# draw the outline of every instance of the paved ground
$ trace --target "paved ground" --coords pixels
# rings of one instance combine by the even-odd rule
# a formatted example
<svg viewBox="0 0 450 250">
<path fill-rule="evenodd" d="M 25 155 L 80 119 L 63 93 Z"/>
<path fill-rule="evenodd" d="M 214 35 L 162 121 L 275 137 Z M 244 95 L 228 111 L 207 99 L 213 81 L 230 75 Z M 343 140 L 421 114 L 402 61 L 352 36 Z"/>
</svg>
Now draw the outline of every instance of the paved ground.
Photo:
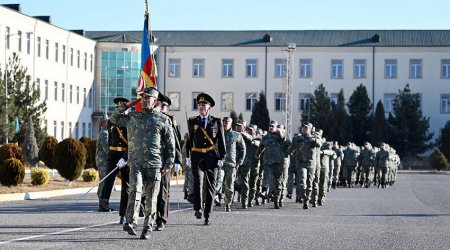
<svg viewBox="0 0 450 250">
<path fill-rule="evenodd" d="M 171 220 L 164 232 L 153 232 L 150 240 L 144 241 L 126 234 L 118 223 L 118 213 L 96 213 L 97 204 L 95 195 L 90 195 L 77 205 L 73 203 L 80 195 L 40 200 L 0 203 L 0 249 L 159 249 L 294 249 L 304 247 L 319 249 L 450 249 L 450 175 L 420 174 L 400 174 L 395 185 L 385 190 L 373 188 L 368 189 L 360 188 L 332 190 L 325 206 L 314 209 L 304 210 L 299 205 L 288 199 L 285 207 L 280 210 L 274 210 L 271 205 L 258 206 L 247 210 L 239 209 L 237 203 L 231 213 L 224 212 L 222 208 L 216 209 L 212 216 L 213 222 L 212 226 L 202 226 L 203 220 L 195 219 L 191 206 L 182 199 L 182 195 L 174 187 Z M 118 207 L 118 193 L 114 192 L 112 201 L 114 207 Z M 178 212 L 177 201 L 181 201 Z"/>
</svg>

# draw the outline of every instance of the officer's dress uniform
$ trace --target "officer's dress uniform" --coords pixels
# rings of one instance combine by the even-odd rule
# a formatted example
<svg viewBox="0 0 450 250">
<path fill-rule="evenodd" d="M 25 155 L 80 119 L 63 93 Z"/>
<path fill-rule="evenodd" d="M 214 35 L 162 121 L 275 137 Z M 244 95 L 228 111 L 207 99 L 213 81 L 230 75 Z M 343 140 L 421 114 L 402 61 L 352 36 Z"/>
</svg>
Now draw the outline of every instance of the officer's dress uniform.
<svg viewBox="0 0 450 250">
<path fill-rule="evenodd" d="M 191 161 L 192 169 L 191 169 L 194 181 L 193 191 L 194 197 L 194 208 L 197 218 L 201 218 L 201 211 L 203 208 L 203 215 L 205 219 L 209 219 L 210 214 L 212 210 L 212 204 L 215 192 L 215 177 L 217 173 L 217 167 L 218 160 L 224 159 L 226 153 L 224 133 L 221 118 L 209 115 L 206 117 L 197 116 L 189 117 L 188 123 L 189 139 L 187 143 L 191 153 Z M 203 192 L 205 196 L 203 200 Z"/>
</svg>

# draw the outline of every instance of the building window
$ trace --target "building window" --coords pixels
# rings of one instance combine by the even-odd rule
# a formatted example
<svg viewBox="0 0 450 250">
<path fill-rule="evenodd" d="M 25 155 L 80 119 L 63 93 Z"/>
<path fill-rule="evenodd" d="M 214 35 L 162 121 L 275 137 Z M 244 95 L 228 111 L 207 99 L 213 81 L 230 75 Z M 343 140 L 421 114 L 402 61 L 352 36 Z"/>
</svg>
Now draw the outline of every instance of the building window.
<svg viewBox="0 0 450 250">
<path fill-rule="evenodd" d="M 198 94 L 202 93 L 200 92 L 192 92 L 192 110 L 194 111 L 198 110 L 198 106 L 197 99 Z"/>
<path fill-rule="evenodd" d="M 87 53 L 84 53 L 84 69 L 86 72 L 87 68 Z"/>
<path fill-rule="evenodd" d="M 383 107 L 384 105 L 385 113 L 387 113 L 388 114 L 393 112 L 393 110 L 395 102 L 396 94 L 384 94 L 384 102 Z"/>
<path fill-rule="evenodd" d="M 55 62 L 58 62 L 59 46 L 58 43 L 55 43 Z"/>
<path fill-rule="evenodd" d="M 300 113 L 305 114 L 309 112 L 310 106 L 310 101 L 311 95 L 306 93 L 300 93 L 299 96 L 299 109 Z"/>
<path fill-rule="evenodd" d="M 49 58 L 49 40 L 46 40 L 45 45 L 45 56 L 48 61 Z"/>
<path fill-rule="evenodd" d="M 226 93 L 221 93 L 221 111 L 224 112 L 231 112 L 233 109 L 233 93 L 228 92 Z"/>
<path fill-rule="evenodd" d="M 10 27 L 6 26 L 5 36 L 6 42 L 5 47 L 6 45 L 6 49 L 10 49 Z M 5 52 L 6 54 L 6 51 Z"/>
<path fill-rule="evenodd" d="M 336 93 L 332 93 L 331 92 L 330 97 L 331 104 L 336 106 L 338 102 L 338 94 Z"/>
<path fill-rule="evenodd" d="M 87 92 L 86 88 L 83 88 L 83 107 L 86 107 L 87 105 Z"/>
<path fill-rule="evenodd" d="M 48 100 L 48 80 L 45 80 L 45 96 L 44 94 L 45 100 Z"/>
<path fill-rule="evenodd" d="M 255 105 L 257 101 L 257 93 L 246 93 L 246 111 L 252 111 L 252 110 Z"/>
<path fill-rule="evenodd" d="M 40 57 L 41 57 L 41 37 L 37 37 L 37 56 Z"/>
<path fill-rule="evenodd" d="M 77 100 L 77 104 L 79 104 L 79 86 L 77 86 L 77 88 L 76 93 L 77 91 L 76 96 Z"/>
<path fill-rule="evenodd" d="M 66 47 L 64 44 L 62 47 L 62 61 L 64 65 L 66 62 Z"/>
<path fill-rule="evenodd" d="M 89 92 L 88 103 L 88 107 L 91 108 L 92 108 L 92 98 L 93 92 L 92 94 L 92 89 L 90 89 Z"/>
<path fill-rule="evenodd" d="M 450 78 L 450 59 L 442 59 L 441 62 L 441 70 L 442 68 L 441 74 L 441 78 L 446 79 Z"/>
<path fill-rule="evenodd" d="M 234 75 L 234 63 L 233 59 L 222 59 L 222 77 L 227 78 L 232 78 Z"/>
<path fill-rule="evenodd" d="M 169 59 L 169 69 L 168 76 L 171 77 L 180 77 L 180 71 L 181 63 L 181 59 Z"/>
<path fill-rule="evenodd" d="M 18 51 L 21 52 L 22 50 L 22 31 L 19 30 L 17 34 L 18 38 Z"/>
<path fill-rule="evenodd" d="M 80 123 L 76 122 L 75 127 L 75 139 L 79 139 L 79 124 Z"/>
<path fill-rule="evenodd" d="M 257 77 L 257 59 L 246 59 L 246 77 L 251 78 L 253 78 Z"/>
<path fill-rule="evenodd" d="M 422 60 L 420 59 L 410 59 L 410 79 L 418 79 L 422 78 Z"/>
<path fill-rule="evenodd" d="M 442 94 L 441 97 L 441 109 L 440 107 L 441 113 L 450 113 L 450 94 Z"/>
<path fill-rule="evenodd" d="M 72 92 L 73 88 L 72 85 L 69 85 L 69 102 L 72 103 Z"/>
<path fill-rule="evenodd" d="M 180 92 L 170 92 L 169 91 L 168 96 L 171 102 L 170 110 L 179 111 L 180 111 Z"/>
<path fill-rule="evenodd" d="M 62 139 L 66 138 L 64 136 L 64 128 L 65 130 L 64 126 L 64 122 L 62 120 L 61 125 L 61 139 Z"/>
<path fill-rule="evenodd" d="M 342 79 L 343 77 L 343 60 L 341 59 L 332 59 L 331 62 L 331 79 Z"/>
<path fill-rule="evenodd" d="M 71 139 L 72 135 L 72 122 L 69 122 L 68 126 L 69 124 L 68 131 L 68 135 Z"/>
<path fill-rule="evenodd" d="M 57 101 L 58 86 L 58 83 L 56 82 L 54 82 L 54 100 Z"/>
<path fill-rule="evenodd" d="M 88 137 L 91 138 L 92 138 L 92 124 L 90 123 L 88 123 Z"/>
<path fill-rule="evenodd" d="M 57 137 L 57 121 L 54 121 L 54 129 L 53 133 L 55 138 Z"/>
<path fill-rule="evenodd" d="M 193 77 L 196 78 L 204 77 L 204 59 L 193 59 Z"/>
<path fill-rule="evenodd" d="M 27 54 L 30 54 L 31 52 L 31 34 L 33 33 L 28 33 L 30 32 L 26 33 L 27 39 Z"/>
<path fill-rule="evenodd" d="M 65 100 L 65 85 L 63 82 L 61 85 L 61 99 L 63 103 Z"/>
<path fill-rule="evenodd" d="M 286 102 L 285 93 L 275 93 L 275 111 L 282 111 L 286 110 Z"/>
<path fill-rule="evenodd" d="M 94 55 L 90 54 L 90 72 L 93 72 L 93 56 Z"/>
<path fill-rule="evenodd" d="M 285 67 L 286 69 L 285 59 L 275 59 L 275 69 L 274 67 L 275 73 L 274 77 L 277 78 L 281 78 L 285 76 Z"/>
<path fill-rule="evenodd" d="M 397 60 L 395 59 L 386 59 L 385 62 L 385 78 L 388 79 L 393 79 L 397 78 Z"/>
<path fill-rule="evenodd" d="M 311 78 L 312 76 L 312 59 L 300 59 L 300 78 Z"/>
<path fill-rule="evenodd" d="M 84 121 L 82 124 L 82 137 L 86 137 L 86 124 Z"/>
<path fill-rule="evenodd" d="M 73 55 L 74 57 L 73 52 L 73 48 L 71 48 L 70 51 L 70 66 L 73 66 Z"/>
<path fill-rule="evenodd" d="M 80 50 L 77 50 L 77 68 L 80 68 Z"/>
<path fill-rule="evenodd" d="M 355 59 L 354 62 L 354 77 L 355 79 L 362 78 L 366 78 L 366 60 L 362 59 Z"/>
</svg>

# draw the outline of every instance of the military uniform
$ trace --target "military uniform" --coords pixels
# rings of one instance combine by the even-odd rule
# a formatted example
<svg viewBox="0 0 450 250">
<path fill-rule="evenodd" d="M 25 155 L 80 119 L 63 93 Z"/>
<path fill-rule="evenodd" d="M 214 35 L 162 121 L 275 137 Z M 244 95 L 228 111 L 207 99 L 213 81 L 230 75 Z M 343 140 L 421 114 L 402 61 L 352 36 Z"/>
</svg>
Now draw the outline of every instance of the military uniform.
<svg viewBox="0 0 450 250">
<path fill-rule="evenodd" d="M 380 185 L 384 188 L 386 187 L 387 183 L 386 184 L 387 175 L 389 160 L 389 152 L 383 148 L 381 150 L 376 153 L 375 160 L 376 169 L 378 170 L 378 175 L 380 179 L 379 180 L 378 187 L 380 187 Z"/>
<path fill-rule="evenodd" d="M 187 142 L 190 150 L 191 166 L 192 175 L 194 180 L 193 192 L 194 196 L 194 207 L 196 217 L 200 220 L 202 208 L 206 224 L 210 223 L 209 220 L 210 214 L 212 210 L 212 204 L 215 191 L 215 180 L 217 169 L 217 163 L 225 157 L 226 152 L 225 145 L 225 141 L 222 122 L 219 117 L 208 115 L 208 117 L 202 117 L 198 115 L 189 118 L 188 123 L 189 139 Z M 198 98 L 196 99 L 199 101 L 202 99 Z"/>
<path fill-rule="evenodd" d="M 329 178 L 329 169 L 330 159 L 332 159 L 336 157 L 335 153 L 332 149 L 331 144 L 327 142 L 325 142 L 321 148 L 321 154 L 320 152 L 321 162 L 321 169 L 319 185 L 318 204 L 320 207 L 325 201 L 326 195 L 328 190 Z"/>
<path fill-rule="evenodd" d="M 343 152 L 339 145 L 338 146 L 334 146 L 333 149 L 334 150 L 336 155 L 336 159 L 334 159 L 334 164 L 333 175 L 332 186 L 335 190 L 339 182 L 340 175 L 342 171 L 341 172 L 341 167 L 344 155 L 343 156 Z"/>
<path fill-rule="evenodd" d="M 95 158 L 100 180 L 104 178 L 107 174 L 108 166 L 108 154 L 109 150 L 108 143 L 108 129 L 106 128 L 102 128 L 97 138 L 96 149 L 96 158 Z M 98 187 L 97 194 L 97 195 L 100 201 L 101 198 L 102 191 L 104 184 L 104 182 L 100 182 Z"/>
<path fill-rule="evenodd" d="M 343 163 L 344 167 L 342 168 L 344 169 L 343 173 L 344 179 L 347 183 L 347 187 L 353 187 L 353 185 L 355 181 L 357 164 L 358 164 L 358 158 L 359 152 L 354 149 L 352 149 L 349 145 L 343 152 L 344 156 Z"/>
<path fill-rule="evenodd" d="M 242 206 L 244 209 L 252 205 L 252 200 L 255 199 L 256 191 L 256 185 L 259 168 L 259 161 L 255 157 L 255 153 L 259 144 L 259 139 L 255 136 L 253 136 L 245 132 L 241 132 L 242 136 L 244 140 L 246 148 L 246 154 L 243 162 L 238 171 L 239 171 L 242 179 L 241 200 Z"/>
<path fill-rule="evenodd" d="M 242 165 L 246 153 L 246 149 L 244 141 L 240 133 L 233 131 L 230 129 L 227 131 L 225 131 L 225 136 L 226 154 L 223 167 L 224 171 L 224 180 L 223 184 L 224 194 L 224 201 L 226 206 L 226 210 L 230 212 L 230 207 L 233 199 L 234 189 L 234 183 L 236 179 L 236 167 Z"/>
<path fill-rule="evenodd" d="M 363 185 L 368 188 L 372 185 L 373 181 L 373 175 L 374 167 L 375 153 L 372 149 L 368 148 L 366 148 L 361 151 L 360 157 L 361 169 L 362 173 L 361 177 L 360 184 Z"/>
<path fill-rule="evenodd" d="M 130 173 L 130 178 L 131 190 L 127 210 L 126 219 L 127 223 L 124 226 L 124 230 L 128 231 L 129 234 L 133 234 L 136 227 L 139 212 L 141 195 L 143 183 L 145 187 L 144 192 L 147 200 L 147 204 L 145 210 L 145 217 L 143 225 L 144 229 L 141 238 L 149 231 L 151 231 L 156 217 L 156 207 L 157 197 L 160 188 L 161 174 L 161 166 L 170 167 L 174 164 L 175 150 L 175 141 L 171 123 L 169 118 L 155 109 L 150 110 L 144 109 L 140 112 L 131 111 L 128 115 L 122 114 L 127 108 L 125 105 L 120 105 L 113 113 L 110 120 L 120 126 L 126 126 L 128 133 L 129 140 L 128 147 L 128 164 L 131 168 Z"/>
</svg>

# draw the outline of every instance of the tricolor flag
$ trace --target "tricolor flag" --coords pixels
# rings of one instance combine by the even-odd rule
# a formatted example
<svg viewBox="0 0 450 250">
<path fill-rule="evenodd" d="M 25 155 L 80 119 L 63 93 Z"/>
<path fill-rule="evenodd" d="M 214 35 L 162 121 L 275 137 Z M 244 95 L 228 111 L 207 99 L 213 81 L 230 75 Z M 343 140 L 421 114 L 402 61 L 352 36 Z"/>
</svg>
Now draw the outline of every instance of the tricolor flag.
<svg viewBox="0 0 450 250">
<path fill-rule="evenodd" d="M 149 34 L 149 14 L 146 12 L 145 17 L 143 33 L 141 49 L 141 71 L 139 79 L 137 93 L 138 97 L 143 91 L 146 87 L 153 87 L 157 88 L 156 78 L 157 74 L 156 63 L 153 56 L 151 52 L 151 45 L 149 41 L 151 34 Z M 136 111 L 141 111 L 141 103 L 136 104 Z"/>
</svg>

